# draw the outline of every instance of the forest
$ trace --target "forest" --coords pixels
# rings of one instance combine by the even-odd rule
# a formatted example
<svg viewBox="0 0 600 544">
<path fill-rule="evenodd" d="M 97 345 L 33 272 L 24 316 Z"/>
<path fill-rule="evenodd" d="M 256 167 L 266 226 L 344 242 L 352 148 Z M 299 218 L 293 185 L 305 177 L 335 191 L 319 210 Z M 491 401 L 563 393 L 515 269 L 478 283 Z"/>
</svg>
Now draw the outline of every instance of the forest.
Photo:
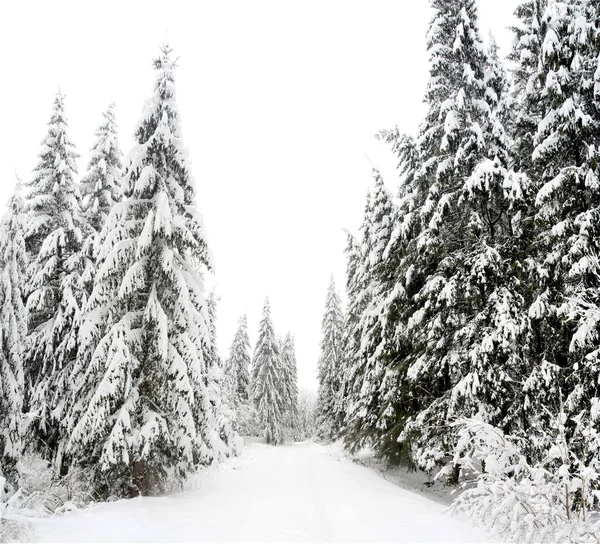
<svg viewBox="0 0 600 544">
<path fill-rule="evenodd" d="M 323 438 L 341 438 L 350 452 L 369 446 L 391 461 L 433 473 L 465 488 L 452 507 L 493 529 L 504 539 L 515 541 L 598 541 L 600 342 L 600 271 L 598 257 L 600 214 L 600 3 L 593 0 L 532 0 L 521 3 L 515 14 L 513 47 L 508 60 L 499 59 L 493 38 L 486 48 L 478 31 L 477 5 L 475 1 L 431 0 L 434 15 L 427 34 L 430 77 L 424 98 L 428 110 L 417 135 L 403 134 L 399 127 L 378 134 L 396 154 L 402 181 L 395 196 L 388 193 L 376 169 L 358 235 L 348 234 L 346 291 L 348 303 L 343 315 L 334 288 L 330 290 L 324 322 L 317 425 Z"/>
<path fill-rule="evenodd" d="M 322 445 L 341 444 L 351 459 L 369 450 L 384 464 L 417 472 L 457 490 L 451 511 L 503 540 L 522 542 L 598 542 L 600 533 L 600 8 L 599 0 L 524 0 L 514 13 L 512 51 L 504 60 L 493 38 L 482 38 L 476 0 L 430 0 L 431 18 L 426 37 L 429 77 L 423 100 L 427 111 L 416 134 L 405 133 L 400 124 L 375 135 L 395 157 L 400 183 L 392 194 L 375 166 L 358 233 L 347 231 L 345 286 L 341 295 L 332 275 L 322 316 L 317 399 L 299 391 L 294 334 L 276 334 L 268 298 L 265 302 L 255 347 L 251 350 L 246 316 L 242 316 L 227 357 L 219 355 L 216 339 L 217 295 L 204 287 L 214 263 L 181 130 L 175 87 L 177 60 L 167 44 L 154 61 L 155 82 L 135 131 L 135 145 L 124 156 L 119 143 L 114 103 L 103 114 L 84 174 L 78 174 L 76 148 L 69 138 L 64 94 L 56 95 L 34 172 L 25 180 L 19 179 L 0 226 L 0 513 L 25 510 L 59 514 L 94 502 L 177 493 L 200 471 L 244 455 L 244 437 L 261 437 L 266 445 L 282 447 L 311 439 Z"/>
</svg>

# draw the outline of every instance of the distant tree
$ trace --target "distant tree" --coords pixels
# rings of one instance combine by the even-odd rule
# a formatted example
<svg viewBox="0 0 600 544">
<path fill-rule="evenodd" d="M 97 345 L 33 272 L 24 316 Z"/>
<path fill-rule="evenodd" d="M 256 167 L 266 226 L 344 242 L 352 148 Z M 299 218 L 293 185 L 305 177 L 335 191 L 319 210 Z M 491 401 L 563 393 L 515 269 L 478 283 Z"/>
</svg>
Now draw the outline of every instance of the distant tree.
<svg viewBox="0 0 600 544">
<path fill-rule="evenodd" d="M 203 360 L 206 366 L 206 374 L 204 378 L 206 397 L 210 410 L 203 412 L 197 428 L 204 430 L 202 437 L 206 445 L 205 462 L 221 461 L 232 453 L 236 453 L 238 448 L 238 437 L 234 430 L 235 420 L 235 413 L 227 398 L 231 386 L 225 371 L 226 362 L 219 355 L 217 347 L 217 331 L 216 327 L 217 315 L 217 306 L 219 299 L 214 290 L 207 295 L 206 304 L 208 319 L 208 329 L 209 333 L 202 342 Z"/>
<path fill-rule="evenodd" d="M 289 331 L 281 344 L 282 382 L 284 390 L 284 399 L 286 402 L 286 419 L 289 436 L 295 436 L 298 423 L 298 387 L 297 366 L 295 350 L 294 338 Z"/>
<path fill-rule="evenodd" d="M 299 440 L 307 440 L 314 436 L 316 432 L 316 397 L 313 392 L 304 390 L 301 389 L 299 394 L 298 411 L 298 425 L 297 432 Z"/>
<path fill-rule="evenodd" d="M 237 329 L 232 342 L 228 362 L 228 367 L 233 384 L 233 393 L 236 404 L 247 403 L 251 398 L 250 376 L 249 371 L 251 362 L 250 345 L 247 329 L 247 319 L 245 315 L 240 318 Z"/>
<path fill-rule="evenodd" d="M 284 437 L 284 429 L 286 422 L 286 409 L 288 401 L 285 397 L 286 392 L 283 385 L 283 372 L 280 348 L 272 324 L 268 298 L 265 302 L 253 359 L 252 370 L 252 385 L 254 401 L 258 415 L 259 423 L 267 444 L 282 444 Z"/>
<path fill-rule="evenodd" d="M 316 408 L 316 423 L 318 436 L 325 439 L 331 439 L 335 438 L 342 422 L 337 418 L 336 407 L 340 394 L 342 375 L 342 363 L 343 351 L 342 340 L 344 329 L 344 318 L 340 299 L 335 287 L 333 276 L 331 276 L 326 298 L 325 309 L 321 326 L 321 352 L 318 363 L 318 378 L 319 384 Z"/>
</svg>

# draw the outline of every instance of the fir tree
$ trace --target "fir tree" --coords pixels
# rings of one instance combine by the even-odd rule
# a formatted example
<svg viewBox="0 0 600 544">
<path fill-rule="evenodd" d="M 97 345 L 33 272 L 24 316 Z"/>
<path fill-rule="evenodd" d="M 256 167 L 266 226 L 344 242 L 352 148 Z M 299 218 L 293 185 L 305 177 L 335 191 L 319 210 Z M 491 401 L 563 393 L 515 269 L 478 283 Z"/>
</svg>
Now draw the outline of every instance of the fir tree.
<svg viewBox="0 0 600 544">
<path fill-rule="evenodd" d="M 195 206 L 195 190 L 182 140 L 173 75 L 175 67 L 170 48 L 165 46 L 154 63 L 157 75 L 153 93 L 146 105 L 135 135 L 137 143 L 126 160 L 124 179 L 124 200 L 114 206 L 104 227 L 102 247 L 98 256 L 101 264 L 87 308 L 85 326 L 81 329 L 82 351 L 76 374 L 76 400 L 71 419 L 72 433 L 69 447 L 78 464 L 98 467 L 97 480 L 101 492 L 122 495 L 150 494 L 162 491 L 169 480 L 181 480 L 200 462 L 209 462 L 214 453 L 211 448 L 219 431 L 211 401 L 216 386 L 211 369 L 215 362 L 206 359 L 211 350 L 211 324 L 201 278 L 195 270 L 193 258 L 206 269 L 212 266 L 201 217 Z"/>
<path fill-rule="evenodd" d="M 252 378 L 254 402 L 258 413 L 259 422 L 267 444 L 279 444 L 283 442 L 284 428 L 286 421 L 286 403 L 285 392 L 282 386 L 283 370 L 280 350 L 271 320 L 270 304 L 267 298 L 265 302 L 253 359 Z"/>
<path fill-rule="evenodd" d="M 320 348 L 321 352 L 318 363 L 318 378 L 319 384 L 316 408 L 316 417 L 317 433 L 320 438 L 329 439 L 334 439 L 339 431 L 341 424 L 336 413 L 336 407 L 340 394 L 343 368 L 342 363 L 343 350 L 342 341 L 344 329 L 344 318 L 340 299 L 335 287 L 333 276 L 331 276 L 326 298 L 325 309 L 321 325 L 321 343 Z"/>
<path fill-rule="evenodd" d="M 514 35 L 514 45 L 508 58 L 512 63 L 512 78 L 511 103 L 512 119 L 506 124 L 512 139 L 512 151 L 513 169 L 526 175 L 531 182 L 536 177 L 532 158 L 534 145 L 533 141 L 539 123 L 546 109 L 544 102 L 541 98 L 544 82 L 542 63 L 542 49 L 545 36 L 546 26 L 543 16 L 548 0 L 526 0 L 517 7 L 515 14 L 517 21 L 511 28 Z"/>
<path fill-rule="evenodd" d="M 600 233 L 600 186 L 599 182 L 600 112 L 596 82 L 600 49 L 597 26 L 598 8 L 592 3 L 550 0 L 544 15 L 546 34 L 542 49 L 542 61 L 544 85 L 540 98 L 547 108 L 534 137 L 533 162 L 539 173 L 536 222 L 535 261 L 532 277 L 535 286 L 530 325 L 532 371 L 526 385 L 530 427 L 539 428 L 562 409 L 557 391 L 563 394 L 566 414 L 593 420 L 589 411 L 599 394 L 596 377 L 599 366 L 589 337 L 585 340 L 589 325 L 585 317 L 597 302 L 596 293 L 600 284 L 594 260 L 600 249 L 597 240 Z M 544 440 L 551 440 L 544 433 L 540 440 L 542 447 L 539 456 L 544 455 Z M 567 439 L 574 429 L 569 425 Z"/>
<path fill-rule="evenodd" d="M 101 243 L 100 235 L 109 214 L 114 205 L 119 201 L 120 181 L 122 166 L 122 154 L 119 144 L 114 110 L 115 106 L 112 102 L 103 114 L 103 121 L 95 133 L 96 139 L 92 148 L 87 170 L 80 182 L 81 204 L 86 236 L 82 247 L 83 270 L 82 275 L 83 287 L 86 297 L 91 293 L 94 281 L 94 276 L 98 266 L 97 258 Z"/>
<path fill-rule="evenodd" d="M 335 406 L 335 418 L 343 424 L 346 420 L 354 381 L 354 370 L 358 349 L 360 332 L 358 328 L 358 323 L 361 311 L 358 297 L 360 289 L 358 270 L 361 252 L 358 241 L 350 232 L 346 231 L 347 241 L 345 250 L 347 263 L 346 278 L 347 311 L 344 326 L 344 332 L 342 336 L 343 356 L 341 362 L 341 378 L 340 391 Z M 342 432 L 345 436 L 345 428 Z"/>
<path fill-rule="evenodd" d="M 386 369 L 388 352 L 387 337 L 387 316 L 385 310 L 386 295 L 390 288 L 386 272 L 386 250 L 390 240 L 394 210 L 391 200 L 379 172 L 374 170 L 374 185 L 366 223 L 369 229 L 364 229 L 363 248 L 363 257 L 359 266 L 359 274 L 367 288 L 358 296 L 364 305 L 358 323 L 360 334 L 357 363 L 355 367 L 353 388 L 350 397 L 346 425 L 347 439 L 353 441 L 353 448 L 357 448 L 380 434 L 379 424 L 381 409 L 380 387 Z"/>
<path fill-rule="evenodd" d="M 205 462 L 220 461 L 237 450 L 236 440 L 237 436 L 233 428 L 233 422 L 235 418 L 233 407 L 227 405 L 226 398 L 228 385 L 225 370 L 225 362 L 218 353 L 217 344 L 217 331 L 216 327 L 218 298 L 214 290 L 209 293 L 206 302 L 208 317 L 208 336 L 202 341 L 203 359 L 207 370 L 204 380 L 205 391 L 203 395 L 211 409 L 202 413 L 199 428 L 203 430 L 202 436 L 206 450 L 204 454 Z"/>
<path fill-rule="evenodd" d="M 29 183 L 29 192 L 25 207 L 25 241 L 30 264 L 27 304 L 28 333 L 25 378 L 30 390 L 28 409 L 34 435 L 39 442 L 39 448 L 46 458 L 55 460 L 58 469 L 62 463 L 62 454 L 58 444 L 64 432 L 61 428 L 65 401 L 69 393 L 69 378 L 77 353 L 77 338 L 80 321 L 81 294 L 78 290 L 79 280 L 78 267 L 81 245 L 79 195 L 75 181 L 77 170 L 75 161 L 77 155 L 67 133 L 67 123 L 64 111 L 64 96 L 59 92 L 54 101 L 53 111 L 48 126 L 48 134 L 44 139 L 33 179 Z"/>
<path fill-rule="evenodd" d="M 24 342 L 26 335 L 26 315 L 23 301 L 26 266 L 25 246 L 23 234 L 22 215 L 23 204 L 19 192 L 20 188 L 18 185 L 0 225 L 0 403 L 0 427 L 2 431 L 0 437 L 0 472 L 12 479 L 14 466 L 23 453 L 23 421 L 24 375 L 23 371 L 24 349 Z"/>
<path fill-rule="evenodd" d="M 236 332 L 231 345 L 228 363 L 228 368 L 232 379 L 234 399 L 236 404 L 246 403 L 251 400 L 250 376 L 249 371 L 251 362 L 250 349 L 250 344 L 247 329 L 247 319 L 245 315 L 240 318 Z"/>
<path fill-rule="evenodd" d="M 297 365 L 295 352 L 294 337 L 288 332 L 281 345 L 282 382 L 284 392 L 283 396 L 286 404 L 286 416 L 288 431 L 289 434 L 293 435 L 297 432 L 298 424 L 298 390 Z"/>
</svg>

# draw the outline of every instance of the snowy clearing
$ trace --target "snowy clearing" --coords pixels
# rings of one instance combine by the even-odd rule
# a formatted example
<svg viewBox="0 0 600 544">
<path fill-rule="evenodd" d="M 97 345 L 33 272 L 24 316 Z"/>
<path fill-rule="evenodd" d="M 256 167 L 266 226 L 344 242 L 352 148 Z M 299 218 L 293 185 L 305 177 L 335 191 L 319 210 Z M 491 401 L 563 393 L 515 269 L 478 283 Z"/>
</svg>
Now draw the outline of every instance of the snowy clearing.
<svg viewBox="0 0 600 544">
<path fill-rule="evenodd" d="M 489 537 L 480 530 L 450 516 L 443 505 L 393 485 L 372 471 L 332 452 L 325 447 L 312 443 L 303 443 L 274 447 L 252 442 L 240 457 L 199 478 L 196 489 L 167 497 L 132 499 L 97 505 L 86 510 L 49 518 L 34 520 L 34 542 L 144 542 L 235 542 L 250 541 L 273 542 L 489 542 Z"/>
</svg>

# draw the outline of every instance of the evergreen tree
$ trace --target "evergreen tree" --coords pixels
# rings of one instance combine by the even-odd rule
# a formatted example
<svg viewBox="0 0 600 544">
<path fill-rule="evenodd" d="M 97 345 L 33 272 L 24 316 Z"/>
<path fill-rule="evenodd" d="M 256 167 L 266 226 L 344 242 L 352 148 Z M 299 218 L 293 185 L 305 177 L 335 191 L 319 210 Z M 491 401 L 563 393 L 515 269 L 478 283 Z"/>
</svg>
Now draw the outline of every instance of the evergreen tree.
<svg viewBox="0 0 600 544">
<path fill-rule="evenodd" d="M 27 297 L 28 332 L 25 377 L 30 392 L 27 406 L 32 424 L 32 430 L 41 452 L 47 459 L 55 461 L 57 469 L 62 466 L 62 449 L 58 447 L 64 431 L 61 427 L 64 414 L 64 404 L 69 392 L 69 378 L 77 353 L 77 338 L 80 322 L 80 310 L 82 298 L 76 287 L 79 283 L 78 268 L 82 237 L 80 226 L 79 194 L 75 181 L 77 173 L 76 161 L 77 155 L 67 133 L 67 123 L 64 111 L 64 96 L 59 92 L 54 101 L 53 110 L 33 178 L 29 183 L 29 192 L 25 207 L 25 242 L 30 264 Z"/>
<path fill-rule="evenodd" d="M 599 368 L 594 349 L 584 337 L 589 324 L 578 320 L 598 301 L 595 295 L 600 285 L 594 262 L 600 250 L 597 240 L 600 233 L 600 185 L 598 181 L 600 153 L 600 111 L 596 86 L 600 50 L 597 25 L 598 7 L 588 2 L 549 0 L 543 18 L 547 30 L 542 49 L 542 61 L 544 84 L 540 98 L 546 109 L 534 137 L 533 162 L 539 174 L 536 221 L 537 231 L 532 282 L 535 286 L 530 325 L 532 372 L 526 384 L 530 426 L 535 429 L 546 424 L 551 414 L 558 414 L 562 409 L 559 403 L 561 395 L 565 400 L 565 410 L 570 416 L 579 417 L 585 412 L 588 418 L 590 406 L 599 395 L 596 377 Z M 538 455 L 542 457 L 551 438 L 542 433 Z M 573 301 L 588 307 L 583 313 L 578 309 L 569 317 Z M 545 413 L 535 405 L 543 405 Z"/>
<path fill-rule="evenodd" d="M 23 301 L 26 266 L 22 219 L 22 209 L 23 205 L 19 192 L 21 187 L 17 186 L 15 193 L 10 200 L 9 205 L 0 225 L 0 430 L 0 472 L 12 479 L 14 466 L 23 453 L 23 411 L 24 383 L 23 363 L 24 357 L 24 342 L 26 335 L 26 315 Z"/>
<path fill-rule="evenodd" d="M 286 416 L 288 431 L 289 434 L 295 435 L 298 427 L 298 390 L 297 365 L 295 352 L 294 337 L 288 332 L 284 340 L 281 344 L 282 382 L 284 392 L 283 397 L 286 404 Z"/>
<path fill-rule="evenodd" d="M 218 298 L 213 290 L 209 294 L 206 300 L 206 304 L 208 316 L 208 329 L 209 333 L 202 343 L 203 351 L 203 358 L 207 370 L 204 380 L 205 391 L 204 397 L 208 402 L 210 409 L 203 413 L 198 427 L 203 430 L 203 441 L 206 445 L 204 454 L 205 462 L 220 461 L 237 450 L 237 436 L 233 429 L 233 423 L 235 416 L 232 407 L 227 404 L 227 388 L 231 386 L 227 382 L 227 377 L 225 373 L 225 362 L 218 353 L 217 344 L 217 332 L 216 327 Z"/>
<path fill-rule="evenodd" d="M 86 236 L 82 247 L 83 269 L 82 275 L 83 287 L 87 299 L 92 290 L 94 281 L 94 276 L 98 266 L 97 258 L 101 243 L 100 235 L 109 214 L 114 205 L 119 201 L 120 182 L 122 166 L 122 154 L 119 144 L 114 110 L 115 106 L 112 102 L 103 114 L 103 121 L 95 133 L 96 139 L 92 148 L 87 170 L 80 182 L 81 204 Z"/>
<path fill-rule="evenodd" d="M 211 361 L 206 359 L 211 350 L 211 324 L 201 278 L 195 270 L 193 258 L 209 269 L 212 265 L 200 214 L 196 208 L 194 186 L 182 141 L 173 74 L 175 67 L 170 47 L 164 47 L 154 63 L 157 74 L 153 95 L 147 102 L 135 135 L 137 143 L 129 154 L 124 173 L 124 200 L 113 207 L 103 230 L 103 242 L 98 258 L 101 264 L 87 307 L 85 323 L 81 333 L 82 348 L 76 374 L 76 401 L 72 410 L 70 450 L 78 464 L 95 467 L 99 491 L 120 495 L 152 494 L 164 490 L 167 482 L 181 480 L 200 462 L 209 462 L 214 453 L 211 448 L 219 431 L 211 402 L 215 387 Z"/>
<path fill-rule="evenodd" d="M 516 22 L 511 28 L 514 35 L 514 45 L 508 58 L 512 62 L 511 119 L 507 124 L 513 144 L 511 156 L 514 170 L 525 174 L 531 183 L 536 176 L 532 160 L 535 134 L 546 109 L 545 102 L 541 100 L 544 83 L 542 59 L 542 48 L 545 37 L 546 25 L 543 16 L 548 0 L 524 0 L 515 11 Z"/>
<path fill-rule="evenodd" d="M 326 298 L 325 309 L 321 325 L 321 352 L 318 364 L 318 378 L 319 384 L 316 409 L 316 417 L 317 433 L 320 438 L 329 439 L 334 439 L 339 431 L 341 423 L 337 417 L 335 407 L 340 395 L 343 351 L 342 340 L 344 329 L 344 318 L 340 299 L 335 287 L 333 276 L 331 276 Z"/>
<path fill-rule="evenodd" d="M 246 403 L 251 400 L 250 376 L 249 371 L 251 362 L 250 349 L 250 344 L 247 329 L 247 319 L 245 315 L 240 318 L 237 329 L 232 342 L 228 363 L 228 367 L 231 377 L 233 385 L 233 392 L 236 405 L 242 403 Z"/>
<path fill-rule="evenodd" d="M 341 378 L 340 391 L 334 408 L 335 418 L 344 424 L 348 413 L 354 379 L 354 370 L 360 340 L 359 336 L 358 323 L 360 316 L 360 309 L 358 297 L 360 286 L 358 272 L 361 253 L 358 240 L 350 232 L 346 231 L 347 241 L 345 250 L 347 262 L 346 277 L 347 312 L 342 336 L 343 356 L 341 362 Z M 342 426 L 342 434 L 346 435 L 345 430 Z"/>
<path fill-rule="evenodd" d="M 283 370 L 280 350 L 271 320 L 270 306 L 267 298 L 265 302 L 253 359 L 252 378 L 254 402 L 258 413 L 259 422 L 267 444 L 280 445 L 283 441 L 287 401 L 282 384 Z"/>
<path fill-rule="evenodd" d="M 298 434 L 300 440 L 305 440 L 314 436 L 316 429 L 316 399 L 314 395 L 306 391 L 300 390 L 298 409 L 299 413 Z"/>
<path fill-rule="evenodd" d="M 497 249 L 511 233 L 503 187 L 507 168 L 506 144 L 501 123 L 494 112 L 498 102 L 498 75 L 483 47 L 478 31 L 476 6 L 472 0 L 455 1 L 433 0 L 434 15 L 428 36 L 428 48 L 431 53 L 431 77 L 425 98 L 429 109 L 417 143 L 422 166 L 417 175 L 428 180 L 428 196 L 420 211 L 423 228 L 418 234 L 416 268 L 426 275 L 422 288 L 415 296 L 418 306 L 408 320 L 404 333 L 419 340 L 415 347 L 419 356 L 406 371 L 412 385 L 420 388 L 417 412 L 409 418 L 400 438 L 410 442 L 418 464 L 429 469 L 446 458 L 451 451 L 454 438 L 446 422 L 458 412 L 471 412 L 478 403 L 474 396 L 498 397 L 498 392 L 488 389 L 501 389 L 507 378 L 501 377 L 497 385 L 488 371 L 494 367 L 492 362 L 479 366 L 474 343 L 485 347 L 489 321 L 494 321 L 502 295 L 495 290 L 495 279 L 502 277 L 502 258 Z M 478 388 L 483 376 L 490 375 L 485 387 Z"/>
<path fill-rule="evenodd" d="M 363 280 L 365 287 L 359 297 L 364 305 L 358 323 L 360 334 L 360 344 L 358 348 L 358 362 L 355 368 L 353 388 L 350 395 L 346 425 L 347 441 L 353 441 L 353 448 L 357 448 L 380 434 L 379 424 L 381 413 L 380 387 L 386 369 L 389 350 L 385 306 L 386 296 L 390 289 L 386 271 L 386 250 L 390 240 L 394 210 L 391 200 L 379 172 L 374 170 L 374 186 L 366 220 L 368 227 L 364 229 L 363 248 L 363 257 L 359 266 L 359 275 Z"/>
</svg>

